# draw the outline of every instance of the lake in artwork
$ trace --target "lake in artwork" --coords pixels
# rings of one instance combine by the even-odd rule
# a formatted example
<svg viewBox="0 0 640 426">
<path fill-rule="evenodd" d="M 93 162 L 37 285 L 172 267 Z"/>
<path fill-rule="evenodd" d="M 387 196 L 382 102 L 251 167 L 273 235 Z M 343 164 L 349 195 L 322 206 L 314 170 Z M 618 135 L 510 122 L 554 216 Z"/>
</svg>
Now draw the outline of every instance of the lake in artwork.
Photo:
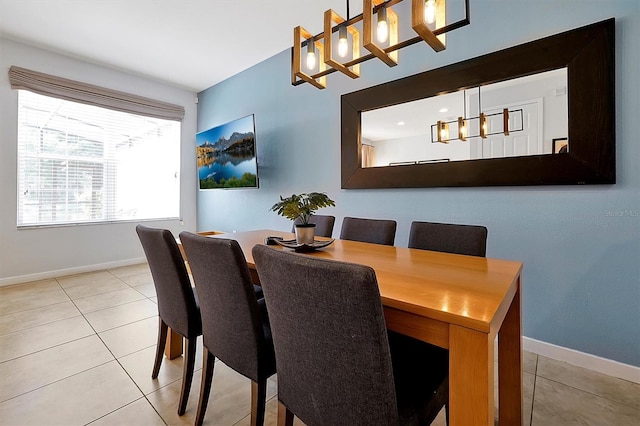
<svg viewBox="0 0 640 426">
<path fill-rule="evenodd" d="M 258 187 L 257 172 L 257 164 L 255 146 L 254 116 L 251 115 L 196 134 L 198 176 L 200 189 Z"/>
</svg>

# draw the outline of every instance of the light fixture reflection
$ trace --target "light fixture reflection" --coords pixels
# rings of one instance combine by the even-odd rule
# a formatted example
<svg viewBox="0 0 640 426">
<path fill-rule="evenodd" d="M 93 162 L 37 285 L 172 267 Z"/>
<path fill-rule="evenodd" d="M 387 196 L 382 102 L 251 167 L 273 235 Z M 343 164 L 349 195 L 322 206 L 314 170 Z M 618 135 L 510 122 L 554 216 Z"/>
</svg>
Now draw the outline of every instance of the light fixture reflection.
<svg viewBox="0 0 640 426">
<path fill-rule="evenodd" d="M 386 8 L 381 8 L 378 13 L 377 34 L 377 41 L 381 43 L 385 43 L 388 39 L 389 32 L 387 18 Z"/>
<path fill-rule="evenodd" d="M 462 141 L 466 141 L 467 133 L 467 120 L 463 119 L 462 117 L 458 117 L 458 138 Z"/>
<path fill-rule="evenodd" d="M 316 63 L 315 47 L 314 45 L 313 40 L 309 39 L 308 41 L 307 48 L 307 52 L 306 65 L 309 70 L 315 69 Z"/>
<path fill-rule="evenodd" d="M 438 133 L 438 142 L 445 143 L 449 143 L 449 124 L 443 121 L 438 121 L 437 125 Z"/>
<path fill-rule="evenodd" d="M 436 18 L 436 9 L 435 0 L 428 0 L 425 2 L 424 13 L 424 21 L 428 24 L 432 24 L 435 22 Z"/>
<path fill-rule="evenodd" d="M 479 116 L 480 124 L 480 137 L 483 138 L 487 138 L 488 128 L 487 118 L 485 114 L 484 113 L 480 113 L 480 118 Z"/>
</svg>

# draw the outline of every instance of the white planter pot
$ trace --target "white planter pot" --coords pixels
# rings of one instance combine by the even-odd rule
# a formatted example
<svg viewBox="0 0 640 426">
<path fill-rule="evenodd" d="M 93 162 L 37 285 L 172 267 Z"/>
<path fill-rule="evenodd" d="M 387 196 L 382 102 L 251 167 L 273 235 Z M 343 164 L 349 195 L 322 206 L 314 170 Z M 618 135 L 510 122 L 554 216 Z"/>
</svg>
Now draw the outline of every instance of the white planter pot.
<svg viewBox="0 0 640 426">
<path fill-rule="evenodd" d="M 297 244 L 305 244 L 309 245 L 314 243 L 315 231 L 316 224 L 308 224 L 304 225 L 295 225 L 295 229 L 296 239 Z"/>
</svg>

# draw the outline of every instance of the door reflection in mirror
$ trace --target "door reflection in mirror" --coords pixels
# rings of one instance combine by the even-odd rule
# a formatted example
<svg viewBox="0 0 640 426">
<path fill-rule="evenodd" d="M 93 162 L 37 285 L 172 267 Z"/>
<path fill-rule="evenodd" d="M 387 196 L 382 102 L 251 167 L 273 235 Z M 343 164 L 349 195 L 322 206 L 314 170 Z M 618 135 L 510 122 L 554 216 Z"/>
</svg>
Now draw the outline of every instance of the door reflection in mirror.
<svg viewBox="0 0 640 426">
<path fill-rule="evenodd" d="M 457 161 L 550 154 L 554 153 L 553 140 L 561 138 L 568 141 L 568 117 L 567 72 L 566 68 L 467 89 L 361 113 L 362 146 L 367 151 L 363 158 L 362 167 L 376 167 L 449 161 Z M 487 117 L 486 139 L 480 136 L 480 113 Z M 438 123 L 446 123 L 447 128 L 440 136 L 445 143 L 438 142 Z M 465 133 L 468 137 L 460 139 L 459 130 L 460 123 L 466 126 Z M 508 109 L 508 129 L 505 133 L 504 109 Z"/>
</svg>

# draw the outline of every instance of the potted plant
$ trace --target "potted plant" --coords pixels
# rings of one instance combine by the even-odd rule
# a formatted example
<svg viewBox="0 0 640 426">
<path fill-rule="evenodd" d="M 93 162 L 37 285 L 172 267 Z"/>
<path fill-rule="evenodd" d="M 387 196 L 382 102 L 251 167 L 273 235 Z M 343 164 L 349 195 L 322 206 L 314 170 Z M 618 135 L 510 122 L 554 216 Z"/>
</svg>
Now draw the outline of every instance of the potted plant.
<svg viewBox="0 0 640 426">
<path fill-rule="evenodd" d="M 335 206 L 334 201 L 329 198 L 326 193 L 310 192 L 311 193 L 294 194 L 286 198 L 280 197 L 280 201 L 272 206 L 271 210 L 282 216 L 294 221 L 296 234 L 296 240 L 298 244 L 313 244 L 315 235 L 315 224 L 309 222 L 310 218 L 319 208 Z"/>
</svg>

